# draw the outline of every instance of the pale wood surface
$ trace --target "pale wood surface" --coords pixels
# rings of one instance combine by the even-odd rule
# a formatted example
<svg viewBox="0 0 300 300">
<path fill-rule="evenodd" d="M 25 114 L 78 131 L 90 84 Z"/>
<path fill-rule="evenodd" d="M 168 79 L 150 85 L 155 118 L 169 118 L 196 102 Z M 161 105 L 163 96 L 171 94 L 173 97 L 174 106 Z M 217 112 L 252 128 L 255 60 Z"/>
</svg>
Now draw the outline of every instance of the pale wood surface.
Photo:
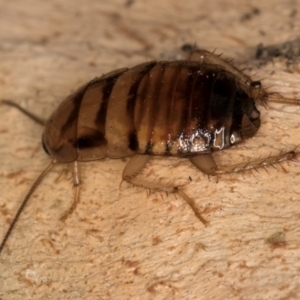
<svg viewBox="0 0 300 300">
<path fill-rule="evenodd" d="M 270 168 L 257 174 L 234 174 L 210 180 L 184 160 L 162 158 L 153 160 L 143 173 L 150 178 L 164 182 L 188 183 L 190 175 L 193 181 L 185 188 L 186 193 L 197 200 L 197 205 L 211 225 L 205 229 L 180 196 L 153 193 L 148 196 L 146 190 L 123 183 L 119 189 L 124 160 L 108 160 L 82 164 L 82 176 L 83 184 L 80 205 L 64 224 L 58 219 L 71 203 L 73 195 L 69 175 L 57 179 L 65 166 L 56 167 L 34 195 L 22 215 L 0 258 L 0 299 L 260 299 L 300 299 L 300 209 L 299 164 L 291 163 L 282 164 L 287 172 Z M 44 117 L 48 117 L 61 99 L 81 84 L 108 71 L 154 59 L 179 58 L 181 44 L 197 42 L 198 46 L 210 50 L 216 49 L 246 66 L 253 67 L 250 72 L 257 79 L 262 78 L 265 85 L 286 95 L 300 97 L 300 76 L 296 66 L 288 73 L 284 60 L 277 59 L 258 69 L 252 60 L 258 43 L 270 44 L 283 42 L 297 38 L 300 32 L 299 1 L 250 1 L 211 1 L 173 1 L 169 0 L 133 1 L 74 1 L 0 0 L 0 98 L 12 99 Z M 46 166 L 49 160 L 41 148 L 40 137 L 43 129 L 11 107 L 0 106 L 0 163 L 0 237 L 4 235 L 22 199 L 38 175 Z M 292 148 L 300 142 L 299 118 L 300 108 L 271 104 L 268 110 L 260 106 L 263 122 L 258 135 L 237 148 L 216 154 L 217 161 L 224 164 L 245 160 Z"/>
</svg>

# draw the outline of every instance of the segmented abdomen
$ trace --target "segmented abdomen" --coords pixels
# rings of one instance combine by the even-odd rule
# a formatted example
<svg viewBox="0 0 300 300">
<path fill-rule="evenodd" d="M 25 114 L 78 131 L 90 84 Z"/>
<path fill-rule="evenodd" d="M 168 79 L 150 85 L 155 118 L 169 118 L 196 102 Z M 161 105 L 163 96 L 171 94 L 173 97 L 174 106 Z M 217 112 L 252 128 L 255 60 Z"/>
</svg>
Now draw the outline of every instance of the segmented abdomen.
<svg viewBox="0 0 300 300">
<path fill-rule="evenodd" d="M 198 62 L 190 61 L 176 61 L 174 62 L 150 62 L 139 65 L 131 69 L 118 70 L 94 80 L 90 82 L 64 101 L 50 119 L 44 133 L 44 142 L 52 156 L 61 156 L 60 161 L 67 160 L 63 150 L 69 142 L 68 161 L 73 147 L 73 160 L 93 160 L 105 157 L 117 158 L 137 153 L 160 155 L 187 156 L 203 152 L 209 152 L 214 149 L 222 149 L 228 141 L 233 107 L 237 85 L 232 75 L 216 65 L 202 65 Z M 52 128 L 59 118 L 60 125 L 56 128 Z M 56 138 L 51 132 L 59 133 Z M 62 109 L 66 115 L 62 117 Z"/>
</svg>

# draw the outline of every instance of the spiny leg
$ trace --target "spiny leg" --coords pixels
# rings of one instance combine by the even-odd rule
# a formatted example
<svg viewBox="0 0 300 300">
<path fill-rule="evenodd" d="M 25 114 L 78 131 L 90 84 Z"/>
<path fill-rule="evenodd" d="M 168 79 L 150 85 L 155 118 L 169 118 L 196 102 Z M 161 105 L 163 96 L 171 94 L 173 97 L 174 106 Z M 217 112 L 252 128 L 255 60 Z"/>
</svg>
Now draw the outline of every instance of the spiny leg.
<svg viewBox="0 0 300 300">
<path fill-rule="evenodd" d="M 300 154 L 300 151 L 296 151 L 297 149 L 296 147 L 293 151 L 285 152 L 272 156 L 265 158 L 253 160 L 246 163 L 241 163 L 228 166 L 224 166 L 218 167 L 211 153 L 199 155 L 194 157 L 190 158 L 191 163 L 195 166 L 202 172 L 210 176 L 210 175 L 214 176 L 233 173 L 244 172 L 254 170 L 261 168 L 265 168 L 269 166 L 274 166 L 274 164 L 279 164 L 285 161 L 293 161 L 297 162 L 296 159 Z M 185 195 L 181 195 L 181 190 L 177 191 L 190 205 L 194 211 L 197 217 L 201 220 L 202 216 L 197 214 L 197 210 L 194 205 L 194 201 L 190 202 L 190 198 Z"/>
<path fill-rule="evenodd" d="M 227 174 L 243 172 L 260 169 L 261 168 L 265 168 L 269 166 L 273 166 L 276 164 L 280 164 L 286 161 L 290 161 L 299 162 L 295 159 L 300 155 L 299 149 L 297 152 L 297 146 L 294 150 L 286 152 L 282 152 L 277 155 L 271 155 L 265 158 L 259 158 L 255 160 L 248 161 L 247 163 L 241 163 L 235 164 L 228 166 L 224 166 L 218 167 L 214 161 L 211 153 L 192 157 L 190 160 L 197 168 L 206 174 L 214 176 L 217 175 Z"/>
<path fill-rule="evenodd" d="M 259 158 L 255 160 L 248 161 L 247 163 L 242 163 L 236 164 L 229 166 L 222 166 L 220 169 L 216 170 L 216 175 L 235 173 L 256 170 L 268 167 L 270 166 L 275 167 L 274 165 L 280 165 L 283 170 L 286 171 L 281 164 L 282 163 L 286 161 L 291 161 L 296 162 L 298 163 L 297 159 L 298 155 L 299 157 L 300 151 L 297 151 L 297 146 L 294 150 L 286 152 L 281 152 L 277 155 L 271 155 L 265 158 Z"/>
<path fill-rule="evenodd" d="M 61 221 L 65 221 L 68 217 L 75 209 L 79 201 L 80 197 L 80 182 L 81 184 L 79 173 L 79 166 L 77 161 L 74 162 L 73 177 L 73 185 L 75 189 L 74 201 L 69 209 L 60 219 Z"/>
<path fill-rule="evenodd" d="M 198 211 L 196 206 L 193 200 L 185 194 L 181 188 L 176 186 L 169 186 L 158 183 L 148 181 L 144 179 L 139 179 L 135 177 L 144 167 L 150 159 L 151 157 L 147 155 L 134 155 L 131 159 L 127 164 L 123 170 L 122 179 L 136 186 L 140 186 L 149 189 L 155 189 L 166 192 L 171 193 L 178 193 L 190 206 L 199 220 L 205 225 L 208 223 L 201 215 Z"/>
<path fill-rule="evenodd" d="M 206 226 L 210 223 L 205 219 L 202 216 L 198 210 L 198 209 L 193 199 L 187 196 L 182 190 L 178 188 L 176 192 L 189 204 L 197 218 Z"/>
<path fill-rule="evenodd" d="M 144 167 L 148 162 L 150 160 L 151 156 L 147 155 L 136 155 L 131 158 L 131 159 L 127 164 L 123 170 L 122 179 L 136 186 L 139 186 L 150 189 L 156 189 L 171 193 L 172 193 L 176 192 L 175 188 L 162 185 L 158 183 L 148 181 L 144 179 L 140 179 L 136 178 L 136 176 Z"/>
</svg>

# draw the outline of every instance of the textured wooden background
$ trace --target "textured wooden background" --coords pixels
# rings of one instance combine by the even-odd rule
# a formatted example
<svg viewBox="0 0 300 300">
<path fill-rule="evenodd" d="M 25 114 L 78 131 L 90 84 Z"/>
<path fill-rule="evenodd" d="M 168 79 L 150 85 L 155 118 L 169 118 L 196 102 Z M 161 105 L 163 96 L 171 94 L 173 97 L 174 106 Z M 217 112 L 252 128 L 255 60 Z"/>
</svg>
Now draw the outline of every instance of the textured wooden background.
<svg viewBox="0 0 300 300">
<path fill-rule="evenodd" d="M 270 168 L 255 174 L 234 174 L 220 177 L 218 184 L 214 178 L 209 179 L 184 160 L 156 158 L 148 165 L 143 174 L 151 179 L 166 182 L 188 183 L 190 175 L 193 181 L 185 188 L 186 193 L 195 199 L 204 217 L 210 221 L 210 226 L 205 228 L 194 215 L 188 205 L 178 196 L 155 192 L 148 195 L 145 190 L 123 183 L 119 189 L 121 174 L 126 162 L 121 160 L 107 160 L 82 164 L 82 181 L 81 201 L 76 210 L 64 224 L 59 219 L 73 200 L 70 175 L 60 175 L 67 166 L 57 166 L 38 189 L 24 211 L 0 258 L 0 299 L 258 299 L 300 299 L 300 210 L 299 163 L 286 163 L 282 165 L 286 171 Z M 234 57 L 237 65 L 250 67 L 247 72 L 274 91 L 300 98 L 300 85 L 299 64 L 296 59 L 290 64 L 280 57 L 261 64 L 254 60 L 257 45 L 280 43 L 298 38 L 300 30 L 299 1 L 224 1 L 121 0 L 101 1 L 74 1 L 0 0 L 0 98 L 10 98 L 46 118 L 63 98 L 80 85 L 102 74 L 117 68 L 128 67 L 151 59 L 174 59 L 182 57 L 181 46 L 185 43 L 196 43 L 199 47 L 224 53 L 226 57 Z M 40 137 L 43 129 L 11 107 L 0 106 L 0 237 L 3 236 L 24 196 L 36 178 L 50 161 L 41 148 Z M 271 104 L 268 109 L 261 107 L 262 126 L 257 136 L 236 148 L 216 154 L 216 160 L 222 165 L 292 149 L 300 140 L 299 120 L 300 108 Z"/>
</svg>

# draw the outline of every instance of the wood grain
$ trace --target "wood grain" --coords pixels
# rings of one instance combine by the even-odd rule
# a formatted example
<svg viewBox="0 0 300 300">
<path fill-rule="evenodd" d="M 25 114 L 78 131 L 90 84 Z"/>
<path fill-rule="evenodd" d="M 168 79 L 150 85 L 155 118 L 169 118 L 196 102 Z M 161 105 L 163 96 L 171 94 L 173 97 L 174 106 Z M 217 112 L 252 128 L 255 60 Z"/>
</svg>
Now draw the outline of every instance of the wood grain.
<svg viewBox="0 0 300 300">
<path fill-rule="evenodd" d="M 55 168 L 35 193 L 22 215 L 0 258 L 0 299 L 258 299 L 300 299 L 300 233 L 299 224 L 300 208 L 299 163 L 288 163 L 253 174 L 235 174 L 209 179 L 184 160 L 156 158 L 142 171 L 149 179 L 186 184 L 185 192 L 196 201 L 210 225 L 205 228 L 194 215 L 188 205 L 178 196 L 155 192 L 151 193 L 124 183 L 119 187 L 125 160 L 107 160 L 81 164 L 82 189 L 80 202 L 75 212 L 63 224 L 59 219 L 72 202 L 73 193 L 70 173 L 61 173 L 65 165 Z M 0 0 L 0 98 L 12 99 L 41 116 L 48 117 L 62 99 L 82 84 L 109 71 L 156 59 L 173 59 L 183 57 L 180 48 L 185 43 L 193 44 L 235 58 L 236 65 L 249 67 L 248 72 L 272 91 L 300 98 L 300 78 L 297 60 L 287 67 L 287 60 L 280 57 L 261 64 L 254 60 L 255 50 L 259 43 L 266 45 L 288 41 L 299 37 L 300 21 L 297 11 L 300 1 L 264 1 L 183 1 L 79 1 Z M 1 106 L 0 133 L 0 236 L 3 236 L 23 198 L 37 176 L 46 166 L 49 160 L 42 150 L 40 138 L 43 129 L 11 107 Z M 300 140 L 299 119 L 300 107 L 270 104 L 269 108 L 260 107 L 263 123 L 256 137 L 234 149 L 218 153 L 215 159 L 222 165 L 292 149 Z"/>
</svg>

